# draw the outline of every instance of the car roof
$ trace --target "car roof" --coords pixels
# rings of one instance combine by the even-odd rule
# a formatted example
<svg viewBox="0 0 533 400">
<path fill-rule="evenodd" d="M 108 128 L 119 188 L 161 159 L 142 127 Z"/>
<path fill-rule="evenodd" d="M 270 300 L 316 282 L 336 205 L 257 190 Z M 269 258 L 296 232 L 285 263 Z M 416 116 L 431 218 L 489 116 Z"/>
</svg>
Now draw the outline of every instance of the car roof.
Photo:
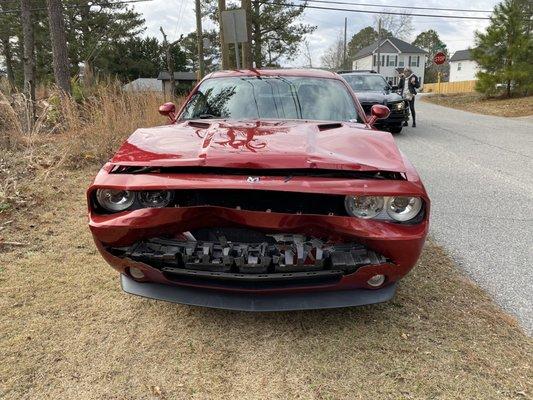
<svg viewBox="0 0 533 400">
<path fill-rule="evenodd" d="M 259 76 L 281 76 L 304 77 L 339 79 L 341 78 L 336 73 L 324 70 L 314 69 L 249 69 L 247 70 L 229 70 L 217 71 L 207 75 L 205 79 L 212 78 L 228 77 Z"/>
</svg>

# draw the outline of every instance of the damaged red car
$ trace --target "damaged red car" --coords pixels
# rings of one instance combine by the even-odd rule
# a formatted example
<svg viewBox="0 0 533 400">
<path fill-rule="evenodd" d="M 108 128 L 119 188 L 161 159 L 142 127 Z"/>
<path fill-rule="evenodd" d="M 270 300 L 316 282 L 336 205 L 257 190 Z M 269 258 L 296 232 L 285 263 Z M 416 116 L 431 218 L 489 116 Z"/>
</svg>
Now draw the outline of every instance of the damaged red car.
<svg viewBox="0 0 533 400">
<path fill-rule="evenodd" d="M 352 90 L 339 75 L 323 71 L 301 70 L 248 70 L 215 72 L 201 81 L 178 111 L 168 102 L 159 111 L 170 118 L 170 125 L 136 130 L 101 170 L 88 190 L 89 224 L 97 247 L 106 261 L 119 272 L 123 290 L 131 294 L 185 304 L 239 310 L 264 311 L 344 307 L 382 302 L 393 298 L 397 283 L 417 262 L 427 234 L 430 202 L 417 172 L 397 147 L 391 134 L 372 129 L 376 119 L 388 117 L 388 109 L 381 105 L 373 106 L 370 116 L 365 114 Z"/>
</svg>

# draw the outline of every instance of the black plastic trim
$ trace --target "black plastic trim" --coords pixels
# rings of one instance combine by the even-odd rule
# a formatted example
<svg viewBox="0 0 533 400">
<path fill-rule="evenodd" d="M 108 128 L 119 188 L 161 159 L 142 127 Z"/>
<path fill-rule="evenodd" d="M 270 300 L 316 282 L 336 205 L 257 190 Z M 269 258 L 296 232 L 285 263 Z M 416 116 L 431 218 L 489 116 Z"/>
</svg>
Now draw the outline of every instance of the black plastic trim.
<svg viewBox="0 0 533 400">
<path fill-rule="evenodd" d="M 396 283 L 377 290 L 361 289 L 282 294 L 264 294 L 232 293 L 147 282 L 138 282 L 122 274 L 121 279 L 121 287 L 127 293 L 153 299 L 176 303 L 220 309 L 261 312 L 322 309 L 359 306 L 384 302 L 390 300 L 396 292 Z"/>
</svg>

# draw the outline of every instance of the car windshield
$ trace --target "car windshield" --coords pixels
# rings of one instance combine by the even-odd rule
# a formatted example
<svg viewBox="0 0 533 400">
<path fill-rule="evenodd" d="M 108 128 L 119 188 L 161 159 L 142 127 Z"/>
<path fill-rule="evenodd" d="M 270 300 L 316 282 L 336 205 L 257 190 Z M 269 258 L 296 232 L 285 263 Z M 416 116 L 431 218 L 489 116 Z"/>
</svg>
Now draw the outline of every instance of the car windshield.
<svg viewBox="0 0 533 400">
<path fill-rule="evenodd" d="M 301 119 L 314 120 L 345 121 L 357 119 L 357 112 L 353 98 L 344 84 L 334 79 L 300 77 L 263 76 L 259 77 L 244 77 L 216 78 L 208 79 L 203 82 L 184 108 L 181 118 L 186 120 L 193 119 L 213 118 L 234 119 Z"/>
<path fill-rule="evenodd" d="M 375 74 L 369 75 L 363 75 L 356 74 L 352 75 L 343 75 L 344 80 L 345 79 L 355 92 L 374 91 L 382 91 L 389 88 L 389 86 L 385 79 L 380 75 Z"/>
</svg>

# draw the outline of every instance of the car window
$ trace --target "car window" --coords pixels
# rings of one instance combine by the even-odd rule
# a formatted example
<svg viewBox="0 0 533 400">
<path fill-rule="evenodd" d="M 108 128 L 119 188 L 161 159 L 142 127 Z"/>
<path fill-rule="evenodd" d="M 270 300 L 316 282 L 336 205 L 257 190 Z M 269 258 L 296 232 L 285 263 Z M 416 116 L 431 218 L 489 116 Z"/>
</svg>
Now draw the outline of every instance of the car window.
<svg viewBox="0 0 533 400">
<path fill-rule="evenodd" d="M 298 119 L 344 121 L 357 119 L 357 113 L 354 101 L 349 92 L 342 82 L 332 79 L 300 77 L 260 76 L 262 77 L 246 77 L 214 78 L 205 80 L 199 87 L 197 92 L 189 101 L 185 107 L 180 119 L 222 118 L 227 119 Z"/>
<path fill-rule="evenodd" d="M 344 80 L 345 79 L 355 92 L 374 91 L 382 91 L 389 86 L 385 79 L 380 75 L 375 74 L 371 75 L 357 75 L 343 75 Z"/>
</svg>

